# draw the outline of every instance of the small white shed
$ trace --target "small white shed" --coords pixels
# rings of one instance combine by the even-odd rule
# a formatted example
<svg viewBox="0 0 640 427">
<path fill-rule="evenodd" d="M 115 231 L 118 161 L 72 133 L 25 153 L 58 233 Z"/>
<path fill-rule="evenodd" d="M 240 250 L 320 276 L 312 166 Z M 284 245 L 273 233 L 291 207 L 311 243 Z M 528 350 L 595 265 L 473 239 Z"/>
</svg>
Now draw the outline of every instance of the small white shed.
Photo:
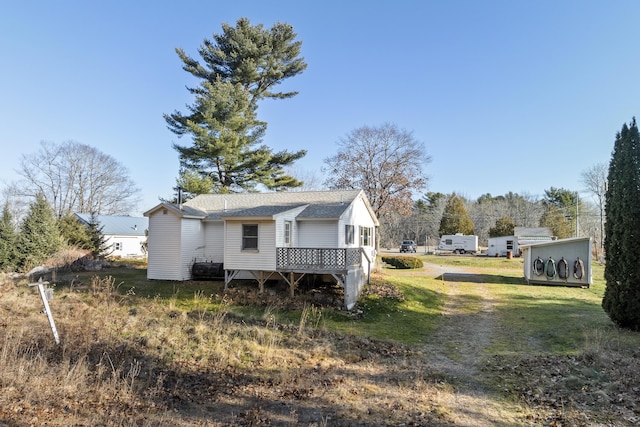
<svg viewBox="0 0 640 427">
<path fill-rule="evenodd" d="M 519 255 L 519 248 L 518 241 L 516 236 L 502 236 L 498 237 L 488 238 L 488 243 L 487 256 L 494 257 L 503 256 L 507 256 L 507 253 L 510 252 L 514 255 Z"/>
<path fill-rule="evenodd" d="M 590 237 L 577 237 L 547 241 L 521 246 L 524 263 L 524 275 L 528 284 L 534 284 L 589 287 L 592 282 L 591 259 L 592 242 Z"/>
</svg>

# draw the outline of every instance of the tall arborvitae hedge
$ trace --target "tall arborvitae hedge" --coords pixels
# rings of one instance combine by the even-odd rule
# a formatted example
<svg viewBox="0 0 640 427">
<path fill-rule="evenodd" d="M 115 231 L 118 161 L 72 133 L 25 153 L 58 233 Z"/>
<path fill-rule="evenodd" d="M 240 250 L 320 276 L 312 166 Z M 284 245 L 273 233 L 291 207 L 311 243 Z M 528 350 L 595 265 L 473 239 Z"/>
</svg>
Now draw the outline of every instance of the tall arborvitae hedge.
<svg viewBox="0 0 640 427">
<path fill-rule="evenodd" d="M 606 206 L 605 243 L 606 263 L 605 272 L 606 288 L 602 305 L 612 321 L 622 327 L 636 330 L 640 329 L 640 236 L 640 135 L 634 118 L 628 127 L 625 123 L 621 131 L 617 134 L 608 173 L 608 187 L 606 195 Z"/>
</svg>

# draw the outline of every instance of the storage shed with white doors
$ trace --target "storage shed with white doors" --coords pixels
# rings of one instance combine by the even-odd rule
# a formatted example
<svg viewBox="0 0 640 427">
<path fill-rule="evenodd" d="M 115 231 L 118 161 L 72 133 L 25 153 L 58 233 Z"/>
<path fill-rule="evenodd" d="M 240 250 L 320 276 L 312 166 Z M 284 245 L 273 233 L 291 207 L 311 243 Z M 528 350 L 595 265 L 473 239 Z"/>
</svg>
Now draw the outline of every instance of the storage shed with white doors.
<svg viewBox="0 0 640 427">
<path fill-rule="evenodd" d="M 102 233 L 105 239 L 105 245 L 107 248 L 107 255 L 115 257 L 130 258 L 143 258 L 147 256 L 147 249 L 146 245 L 147 241 L 148 221 L 146 217 L 119 216 L 109 215 L 94 215 L 83 213 L 76 213 L 75 215 L 81 223 L 88 227 L 92 222 L 96 222 Z"/>
<path fill-rule="evenodd" d="M 248 278 L 257 281 L 261 292 L 267 280 L 277 279 L 288 283 L 291 294 L 304 275 L 315 275 L 334 280 L 345 288 L 345 306 L 352 307 L 375 262 L 375 233 L 378 222 L 364 193 L 360 190 L 335 191 L 216 194 L 201 195 L 181 205 L 162 203 L 144 213 L 149 218 L 148 267 L 147 278 L 161 280 L 188 280 L 193 278 L 194 268 L 209 265 L 220 266 L 224 272 L 225 288 L 234 280 Z"/>
<path fill-rule="evenodd" d="M 524 263 L 524 275 L 527 283 L 534 284 L 589 287 L 592 282 L 591 259 L 592 242 L 590 237 L 577 237 L 573 238 L 545 241 L 521 246 Z"/>
</svg>

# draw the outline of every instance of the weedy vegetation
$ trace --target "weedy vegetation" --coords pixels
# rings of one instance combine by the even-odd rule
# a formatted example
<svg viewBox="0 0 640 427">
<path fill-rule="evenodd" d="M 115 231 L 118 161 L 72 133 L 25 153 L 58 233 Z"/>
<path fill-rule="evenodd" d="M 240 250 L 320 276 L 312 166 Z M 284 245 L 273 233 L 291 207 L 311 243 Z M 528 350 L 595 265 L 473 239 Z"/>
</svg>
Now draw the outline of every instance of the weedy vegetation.
<svg viewBox="0 0 640 427">
<path fill-rule="evenodd" d="M 175 282 L 147 281 L 145 266 L 123 264 L 100 272 L 59 274 L 55 283 L 55 297 L 50 303 L 62 343 L 56 346 L 38 294 L 24 279 L 3 278 L 0 286 L 0 422 L 9 425 L 236 426 L 281 425 L 285 426 L 460 425 L 453 402 L 462 390 L 460 382 L 435 368 L 424 346 L 446 324 L 447 278 L 424 270 L 383 269 L 375 273 L 353 311 L 342 310 L 340 288 L 299 289 L 291 299 L 286 288 L 271 287 L 261 296 L 255 284 L 234 284 L 226 292 L 222 282 Z M 474 277 L 463 275 L 455 279 L 462 290 L 484 285 L 493 302 L 493 329 L 488 343 L 479 352 L 480 379 L 490 398 L 512 410 L 509 418 L 521 425 L 633 425 L 640 421 L 639 334 L 615 328 L 600 307 L 604 286 L 602 267 L 594 266 L 595 283 L 588 289 L 526 286 L 522 281 L 522 260 L 417 255 L 425 265 L 451 265 L 465 268 Z M 475 297 L 464 300 L 459 316 L 472 315 L 483 308 L 482 301 Z"/>
</svg>

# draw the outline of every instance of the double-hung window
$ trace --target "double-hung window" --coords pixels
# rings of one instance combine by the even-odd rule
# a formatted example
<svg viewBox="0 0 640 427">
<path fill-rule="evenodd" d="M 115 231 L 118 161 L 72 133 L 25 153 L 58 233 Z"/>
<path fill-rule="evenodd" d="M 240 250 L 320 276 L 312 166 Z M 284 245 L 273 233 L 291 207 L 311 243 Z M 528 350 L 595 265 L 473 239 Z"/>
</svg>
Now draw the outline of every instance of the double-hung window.
<svg viewBox="0 0 640 427">
<path fill-rule="evenodd" d="M 372 228 L 370 227 L 362 227 L 362 226 L 359 228 L 360 232 L 360 246 L 372 246 Z"/>
<path fill-rule="evenodd" d="M 242 250 L 258 250 L 258 224 L 242 224 Z"/>
<path fill-rule="evenodd" d="M 291 245 L 291 241 L 292 223 L 291 221 L 285 221 L 284 224 L 284 244 L 287 246 Z"/>
<path fill-rule="evenodd" d="M 345 225 L 345 244 L 349 245 L 354 243 L 354 233 L 355 235 L 354 229 L 354 225 Z"/>
</svg>

